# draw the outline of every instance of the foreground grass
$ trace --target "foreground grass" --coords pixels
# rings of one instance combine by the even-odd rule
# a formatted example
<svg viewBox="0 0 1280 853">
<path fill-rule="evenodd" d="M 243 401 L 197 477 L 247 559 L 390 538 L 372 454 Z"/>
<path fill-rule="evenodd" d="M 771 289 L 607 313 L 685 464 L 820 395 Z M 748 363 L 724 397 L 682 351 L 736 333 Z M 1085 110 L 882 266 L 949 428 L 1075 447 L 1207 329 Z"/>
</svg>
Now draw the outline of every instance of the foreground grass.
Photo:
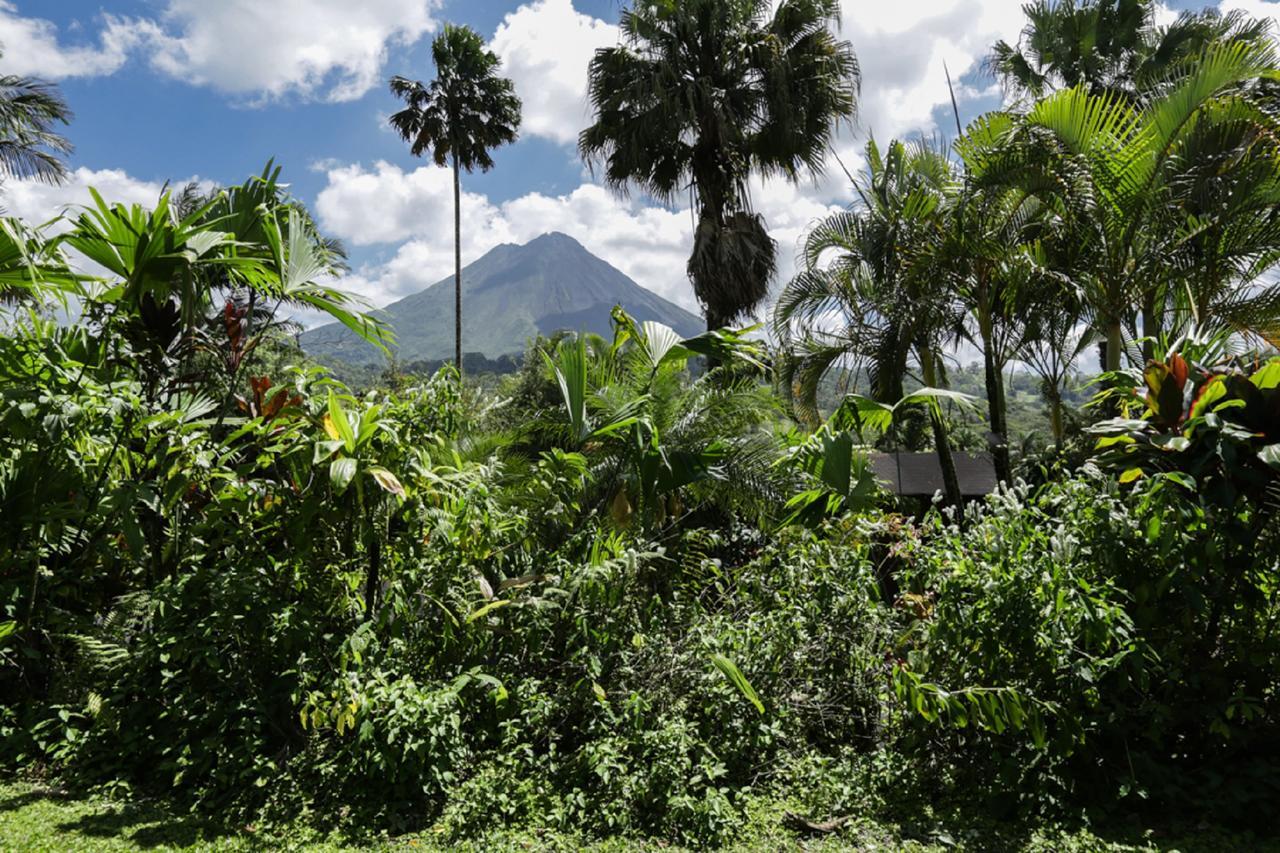
<svg viewBox="0 0 1280 853">
<path fill-rule="evenodd" d="M 226 827 L 173 811 L 158 803 L 117 800 L 100 795 L 76 794 L 51 786 L 17 782 L 0 785 L 0 850 L 9 851 L 233 851 L 284 850 L 314 851 L 373 850 L 577 851 L 669 851 L 681 849 L 661 842 L 620 839 L 593 841 L 533 830 L 498 830 L 479 841 L 458 845 L 433 837 L 433 832 L 393 838 L 322 837 L 303 828 Z M 760 802 L 755 806 L 736 850 L 862 851 L 1023 850 L 1034 851 L 1115 851 L 1280 851 L 1280 844 L 1203 827 L 1181 836 L 1131 826 L 1112 834 L 1052 827 L 972 826 L 959 830 L 889 825 L 867 820 L 853 820 L 837 833 L 816 837 L 799 835 L 783 827 L 784 803 Z"/>
</svg>

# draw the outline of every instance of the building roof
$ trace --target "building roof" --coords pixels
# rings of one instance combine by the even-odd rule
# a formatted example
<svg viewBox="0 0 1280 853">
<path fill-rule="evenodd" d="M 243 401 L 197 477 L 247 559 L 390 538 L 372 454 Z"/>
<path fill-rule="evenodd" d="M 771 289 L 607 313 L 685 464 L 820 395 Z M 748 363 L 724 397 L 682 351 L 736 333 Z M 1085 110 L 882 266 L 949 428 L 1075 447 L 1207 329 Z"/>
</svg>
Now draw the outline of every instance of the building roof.
<svg viewBox="0 0 1280 853">
<path fill-rule="evenodd" d="M 870 453 L 870 464 L 877 478 L 886 489 L 899 495 L 929 497 L 945 489 L 941 468 L 936 452 Z M 953 457 L 961 492 L 964 497 L 980 497 L 994 492 L 998 482 L 990 453 L 970 453 L 954 452 Z"/>
</svg>

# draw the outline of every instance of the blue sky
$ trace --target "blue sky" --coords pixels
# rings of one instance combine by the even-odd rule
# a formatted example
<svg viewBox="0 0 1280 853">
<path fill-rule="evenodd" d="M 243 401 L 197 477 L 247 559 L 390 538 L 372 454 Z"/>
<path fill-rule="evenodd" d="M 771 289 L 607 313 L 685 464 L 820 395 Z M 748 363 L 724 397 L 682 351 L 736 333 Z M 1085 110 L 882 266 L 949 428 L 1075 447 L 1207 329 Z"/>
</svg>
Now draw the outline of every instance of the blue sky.
<svg viewBox="0 0 1280 853">
<path fill-rule="evenodd" d="M 8 212 L 41 220 L 87 198 L 87 186 L 97 186 L 110 198 L 149 203 L 165 181 L 239 182 L 274 156 L 297 195 L 312 205 L 325 229 L 348 243 L 355 268 L 346 285 L 377 305 L 416 291 L 449 274 L 451 262 L 451 202 L 447 174 L 413 158 L 385 124 L 396 103 L 385 88 L 391 74 L 431 78 L 430 39 L 443 21 L 469 24 L 491 43 L 525 101 L 525 126 L 519 143 L 497 152 L 494 172 L 464 177 L 464 262 L 501 242 L 522 242 L 548 230 L 563 230 L 655 292 L 695 309 L 683 271 L 693 228 L 688 210 L 664 208 L 645 198 L 620 199 L 604 191 L 582 167 L 572 143 L 589 118 L 584 97 L 586 64 L 595 48 L 616 42 L 617 0 L 46 0 L 0 0 L 0 70 L 57 80 L 76 115 L 68 135 L 75 144 L 73 180 L 56 189 L 11 181 L 2 190 Z M 842 34 L 852 42 L 863 67 L 862 105 L 857 127 L 843 132 L 836 148 L 845 164 L 858 169 L 866 139 L 927 133 L 949 135 L 953 128 L 943 63 L 958 80 L 962 119 L 1000 105 L 999 93 L 977 66 L 995 38 L 1017 39 L 1023 0 L 844 0 Z M 789 274 L 795 245 L 812 221 L 849 201 L 849 184 L 833 160 L 825 176 L 795 188 L 775 181 L 755 187 L 755 202 L 782 248 L 782 278 Z M 1225 6 L 1263 16 L 1280 10 L 1271 0 L 1223 0 Z M 1175 0 L 1170 9 L 1199 7 L 1195 0 Z"/>
</svg>

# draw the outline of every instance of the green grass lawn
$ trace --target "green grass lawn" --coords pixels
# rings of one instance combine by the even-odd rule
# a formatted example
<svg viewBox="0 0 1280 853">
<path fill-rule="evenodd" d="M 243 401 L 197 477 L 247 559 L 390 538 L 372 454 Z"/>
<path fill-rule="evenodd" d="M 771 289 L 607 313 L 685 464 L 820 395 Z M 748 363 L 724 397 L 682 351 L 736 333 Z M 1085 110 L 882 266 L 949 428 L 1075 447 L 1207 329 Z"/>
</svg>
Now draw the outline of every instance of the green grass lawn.
<svg viewBox="0 0 1280 853">
<path fill-rule="evenodd" d="M 587 849 L 605 852 L 627 850 L 672 851 L 680 848 L 658 842 L 621 839 L 585 843 L 582 839 L 535 831 L 497 829 L 481 841 L 459 846 L 441 842 L 430 834 L 354 841 L 346 838 L 323 838 L 300 828 L 220 827 L 195 817 L 178 814 L 158 803 L 118 801 L 101 796 L 69 793 L 57 787 L 19 782 L 0 785 L 0 851 L 146 851 L 377 850 L 573 851 Z M 1137 851 L 1280 851 L 1280 844 L 1202 827 L 1184 836 L 1127 826 L 1116 834 L 1042 827 L 969 827 L 952 831 L 852 820 L 837 834 L 815 837 L 800 836 L 782 827 L 785 804 L 763 801 L 753 811 L 737 850 L 868 851 L 1019 850 L 1067 853 Z"/>
</svg>

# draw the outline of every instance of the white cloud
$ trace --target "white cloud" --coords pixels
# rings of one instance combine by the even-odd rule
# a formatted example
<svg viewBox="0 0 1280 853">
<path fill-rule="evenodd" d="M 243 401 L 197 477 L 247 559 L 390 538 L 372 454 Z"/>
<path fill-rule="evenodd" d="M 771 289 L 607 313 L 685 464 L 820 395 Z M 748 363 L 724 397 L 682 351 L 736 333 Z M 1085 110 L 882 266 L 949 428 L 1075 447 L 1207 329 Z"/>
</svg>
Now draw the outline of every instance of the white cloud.
<svg viewBox="0 0 1280 853">
<path fill-rule="evenodd" d="M 564 143 L 576 142 L 579 131 L 590 121 L 587 97 L 587 67 L 597 49 L 616 44 L 618 27 L 576 11 L 570 0 L 538 0 L 509 13 L 498 27 L 489 46 L 503 61 L 503 73 L 512 79 L 523 102 L 522 132 Z"/>
<path fill-rule="evenodd" d="M 56 25 L 46 19 L 22 17 L 13 3 L 8 0 L 0 0 L 0 46 L 3 50 L 0 67 L 3 73 L 38 77 L 55 80 L 81 76 L 99 76 L 113 73 L 125 63 L 129 53 L 152 29 L 143 22 L 137 22 L 106 15 L 104 19 L 105 24 L 96 45 L 88 44 L 68 45 L 60 41 Z"/>
<path fill-rule="evenodd" d="M 388 44 L 411 44 L 436 26 L 432 14 L 439 0 L 274 0 L 270 3 L 259 0 L 169 0 L 162 16 L 164 31 L 154 39 L 153 65 L 166 74 L 231 93 L 270 99 L 291 93 L 335 101 L 359 99 L 380 81 Z"/>
<path fill-rule="evenodd" d="M 259 102 L 290 95 L 333 101 L 355 100 L 380 83 L 389 45 L 410 45 L 437 26 L 433 14 L 441 0 L 273 0 L 166 0 L 157 20 L 120 18 L 105 14 L 97 44 L 68 46 L 60 42 L 56 26 L 48 20 L 20 16 L 12 0 L 0 0 L 0 42 L 6 51 L 0 65 L 6 72 L 54 78 L 111 75 L 134 53 L 145 52 L 153 69 L 194 85 L 205 85 Z"/>
<path fill-rule="evenodd" d="M 954 81 L 976 68 L 997 39 L 1015 41 L 1025 19 L 1022 10 L 1024 0 L 901 0 L 887 5 L 844 0 L 841 34 L 851 42 L 861 65 L 863 81 L 859 123 L 863 131 L 881 139 L 934 130 L 933 110 L 949 101 L 945 65 Z"/>
<path fill-rule="evenodd" d="M 1224 13 L 1236 10 L 1241 10 L 1254 18 L 1272 18 L 1273 28 L 1280 19 L 1280 3 L 1275 0 L 1222 0 L 1220 7 Z M 1274 34 L 1277 29 L 1273 29 Z"/>
<path fill-rule="evenodd" d="M 139 204 L 148 208 L 154 207 L 162 191 L 162 183 L 137 179 L 118 169 L 94 170 L 82 167 L 73 170 L 62 185 L 52 185 L 32 180 L 7 180 L 0 187 L 0 203 L 6 215 L 19 217 L 34 225 L 44 223 L 67 211 L 74 216 L 76 207 L 93 204 L 88 188 L 96 188 L 108 203 Z"/>
<path fill-rule="evenodd" d="M 418 234 L 447 234 L 451 242 L 453 230 L 452 174 L 448 168 L 424 167 L 406 173 L 397 166 L 381 161 L 368 170 L 359 165 L 329 165 L 325 170 L 329 182 L 316 198 L 316 211 L 327 228 L 354 245 L 359 246 L 402 241 Z M 488 221 L 497 213 L 484 197 L 464 192 L 462 201 L 463 233 L 476 233 L 490 230 Z"/>
</svg>

